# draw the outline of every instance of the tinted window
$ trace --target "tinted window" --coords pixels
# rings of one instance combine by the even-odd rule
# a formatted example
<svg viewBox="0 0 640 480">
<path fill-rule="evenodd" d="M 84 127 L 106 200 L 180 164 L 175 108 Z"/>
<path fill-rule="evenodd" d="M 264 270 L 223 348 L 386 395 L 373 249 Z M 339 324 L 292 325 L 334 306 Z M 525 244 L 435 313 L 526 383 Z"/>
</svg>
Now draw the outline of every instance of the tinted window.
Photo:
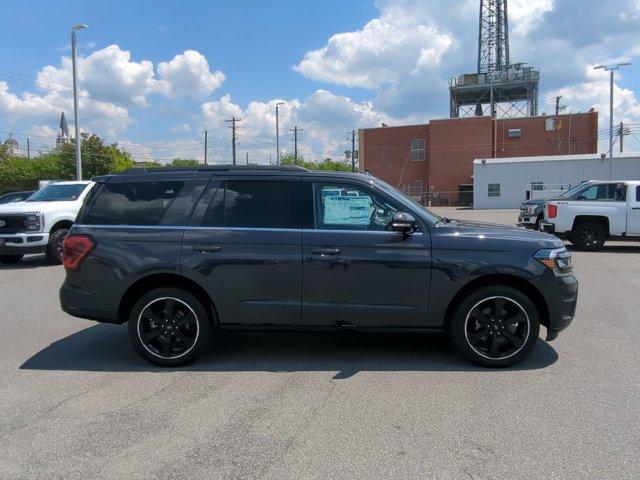
<svg viewBox="0 0 640 480">
<path fill-rule="evenodd" d="M 205 186 L 205 180 L 194 180 L 190 181 L 176 180 L 168 181 L 118 182 L 105 184 L 82 219 L 82 223 L 101 225 L 184 225 L 197 199 Z"/>
<path fill-rule="evenodd" d="M 311 184 L 297 181 L 255 180 L 228 180 L 221 183 L 214 193 L 211 201 L 202 221 L 203 226 L 241 227 L 248 228 L 308 228 L 313 225 L 312 218 Z"/>
<path fill-rule="evenodd" d="M 25 201 L 27 202 L 46 201 L 76 201 L 88 185 L 86 184 L 50 184 L 35 193 Z"/>
<path fill-rule="evenodd" d="M 599 184 L 597 185 L 593 185 L 589 187 L 577 195 L 577 200 L 602 201 L 610 200 L 614 200 L 615 196 L 616 188 L 616 184 Z"/>
<path fill-rule="evenodd" d="M 640 202 L 640 186 L 636 187 L 636 201 L 639 202 Z"/>
<path fill-rule="evenodd" d="M 317 224 L 320 229 L 377 231 L 384 231 L 394 214 L 399 210 L 382 197 L 368 190 L 350 185 L 327 185 L 316 185 Z"/>
</svg>

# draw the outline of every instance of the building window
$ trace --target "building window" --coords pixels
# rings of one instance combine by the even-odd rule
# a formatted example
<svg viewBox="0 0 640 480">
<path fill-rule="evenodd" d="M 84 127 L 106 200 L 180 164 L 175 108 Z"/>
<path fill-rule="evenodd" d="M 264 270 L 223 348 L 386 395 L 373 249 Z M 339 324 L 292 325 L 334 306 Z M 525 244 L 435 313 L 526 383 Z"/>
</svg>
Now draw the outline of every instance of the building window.
<svg viewBox="0 0 640 480">
<path fill-rule="evenodd" d="M 491 197 L 499 197 L 500 195 L 500 184 L 498 183 L 492 183 L 488 184 L 488 196 Z"/>
<path fill-rule="evenodd" d="M 518 138 L 522 137 L 522 129 L 509 129 L 508 132 L 508 138 Z"/>
<path fill-rule="evenodd" d="M 554 118 L 549 118 L 545 119 L 545 130 L 548 131 L 554 131 L 556 128 L 556 123 Z"/>
<path fill-rule="evenodd" d="M 378 147 L 378 160 L 380 164 L 387 163 L 389 159 L 389 151 L 388 144 L 379 144 Z"/>
<path fill-rule="evenodd" d="M 425 161 L 425 139 L 413 139 L 411 142 L 411 161 Z"/>
</svg>

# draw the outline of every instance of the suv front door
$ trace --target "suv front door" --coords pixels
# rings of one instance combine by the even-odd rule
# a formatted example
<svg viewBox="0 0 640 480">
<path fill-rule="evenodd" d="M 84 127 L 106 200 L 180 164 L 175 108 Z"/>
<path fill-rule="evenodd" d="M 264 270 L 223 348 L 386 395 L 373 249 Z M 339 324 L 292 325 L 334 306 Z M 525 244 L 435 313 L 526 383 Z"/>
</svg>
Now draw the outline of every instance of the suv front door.
<svg viewBox="0 0 640 480">
<path fill-rule="evenodd" d="M 382 193 L 362 185 L 343 182 L 314 183 L 315 229 L 303 229 L 303 254 L 302 325 L 307 326 L 320 326 L 351 325 L 377 327 L 425 326 L 428 303 L 431 259 L 429 231 L 422 225 L 418 231 L 406 236 L 385 229 L 392 216 L 402 209 Z"/>
<path fill-rule="evenodd" d="M 302 228 L 312 224 L 311 185 L 302 183 L 297 177 L 286 176 L 249 178 L 245 176 L 237 178 L 221 178 L 213 180 L 195 210 L 189 227 L 185 230 L 182 246 L 182 273 L 204 287 L 212 297 L 220 324 L 273 325 L 300 325 L 302 273 Z"/>
</svg>

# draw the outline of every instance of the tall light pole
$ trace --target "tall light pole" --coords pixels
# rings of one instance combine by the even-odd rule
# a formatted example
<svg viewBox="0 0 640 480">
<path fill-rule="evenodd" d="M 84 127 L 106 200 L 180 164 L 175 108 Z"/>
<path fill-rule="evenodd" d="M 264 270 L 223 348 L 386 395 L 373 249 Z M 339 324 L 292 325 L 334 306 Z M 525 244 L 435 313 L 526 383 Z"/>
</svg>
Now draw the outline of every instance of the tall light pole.
<svg viewBox="0 0 640 480">
<path fill-rule="evenodd" d="M 280 160 L 279 139 L 279 106 L 285 104 L 285 102 L 279 102 L 275 104 L 276 112 L 276 151 L 277 149 L 276 158 L 276 165 L 280 165 Z"/>
<path fill-rule="evenodd" d="M 630 65 L 630 62 L 624 62 L 608 65 L 599 65 L 594 67 L 594 69 L 602 69 L 610 72 L 610 132 L 609 158 L 612 159 L 613 155 L 613 122 L 614 124 L 613 115 L 613 103 L 614 81 L 614 72 L 621 67 Z M 610 161 L 610 178 L 611 176 L 611 171 L 612 167 Z"/>
<path fill-rule="evenodd" d="M 77 71 L 76 48 L 76 31 L 87 29 L 87 25 L 81 24 L 77 24 L 72 27 L 71 37 L 72 57 L 73 83 L 74 109 L 75 133 L 76 168 L 76 176 L 77 180 L 82 180 L 81 146 L 81 141 L 79 133 L 78 105 L 77 86 Z"/>
</svg>

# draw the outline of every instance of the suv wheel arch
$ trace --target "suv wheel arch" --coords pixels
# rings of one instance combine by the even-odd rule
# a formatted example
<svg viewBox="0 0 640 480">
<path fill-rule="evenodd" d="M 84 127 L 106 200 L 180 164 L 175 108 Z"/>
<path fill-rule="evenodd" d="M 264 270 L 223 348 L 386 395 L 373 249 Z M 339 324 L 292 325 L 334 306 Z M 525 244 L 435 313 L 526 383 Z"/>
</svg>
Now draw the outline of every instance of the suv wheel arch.
<svg viewBox="0 0 640 480">
<path fill-rule="evenodd" d="M 189 292 L 198 298 L 207 309 L 213 326 L 218 325 L 218 315 L 212 298 L 198 283 L 184 276 L 172 273 L 158 273 L 142 277 L 129 286 L 122 296 L 120 302 L 118 309 L 118 318 L 120 323 L 126 323 L 131 309 L 139 297 L 152 290 L 165 287 L 177 287 Z"/>
<path fill-rule="evenodd" d="M 452 317 L 458 305 L 473 292 L 481 288 L 494 285 L 508 285 L 520 291 L 529 297 L 536 307 L 538 311 L 540 323 L 548 329 L 550 315 L 547 303 L 542 294 L 531 284 L 518 276 L 505 274 L 490 274 L 475 279 L 461 287 L 452 298 L 446 310 L 444 322 L 444 331 L 449 332 Z"/>
</svg>

